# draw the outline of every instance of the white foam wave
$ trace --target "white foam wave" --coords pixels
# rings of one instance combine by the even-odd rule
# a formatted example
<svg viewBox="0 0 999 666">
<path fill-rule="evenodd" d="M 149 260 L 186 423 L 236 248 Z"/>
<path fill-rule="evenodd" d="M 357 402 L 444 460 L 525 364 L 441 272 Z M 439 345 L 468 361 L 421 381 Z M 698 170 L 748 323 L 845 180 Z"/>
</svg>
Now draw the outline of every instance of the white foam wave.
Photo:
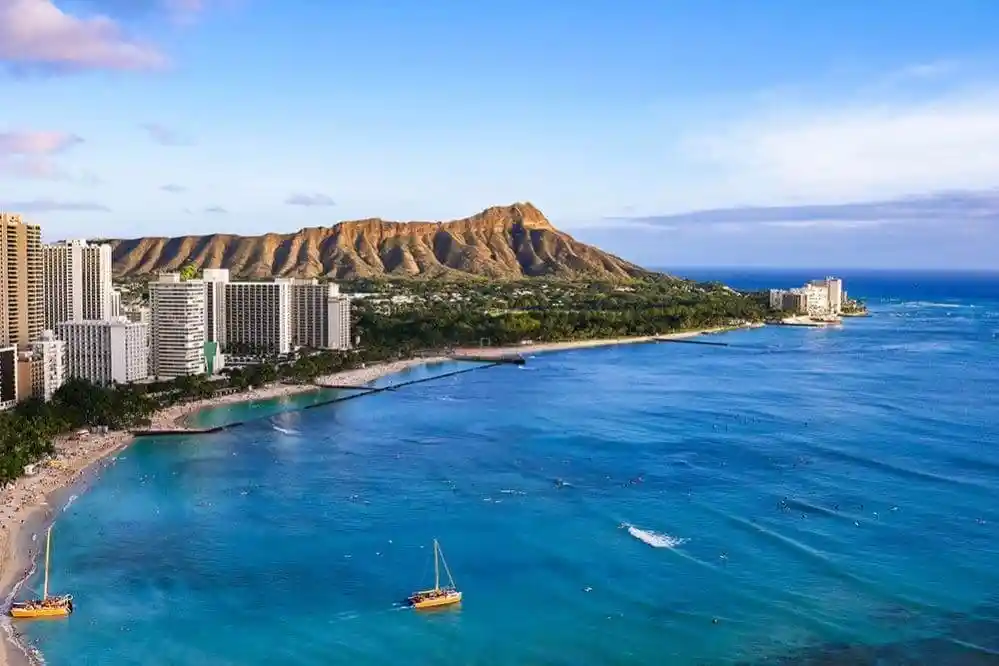
<svg viewBox="0 0 999 666">
<path fill-rule="evenodd" d="M 76 494 L 72 494 L 68 499 L 62 510 L 65 512 L 75 501 L 79 496 Z"/>
<path fill-rule="evenodd" d="M 300 434 L 298 431 L 289 429 L 273 424 L 272 423 L 272 428 L 276 431 L 280 432 L 286 435 L 296 435 Z"/>
<path fill-rule="evenodd" d="M 670 535 L 649 530 L 644 530 L 629 524 L 625 524 L 626 529 L 631 536 L 654 548 L 666 548 L 670 549 L 675 548 L 687 542 L 687 539 L 676 537 Z"/>
<path fill-rule="evenodd" d="M 913 301 L 904 303 L 908 307 L 938 308 L 957 308 L 966 307 L 962 304 L 934 302 L 928 301 Z"/>
<path fill-rule="evenodd" d="M 880 351 L 898 351 L 914 353 L 920 353 L 949 351 L 953 350 L 953 345 L 949 343 L 938 341 L 925 341 L 919 342 L 881 345 Z"/>
</svg>

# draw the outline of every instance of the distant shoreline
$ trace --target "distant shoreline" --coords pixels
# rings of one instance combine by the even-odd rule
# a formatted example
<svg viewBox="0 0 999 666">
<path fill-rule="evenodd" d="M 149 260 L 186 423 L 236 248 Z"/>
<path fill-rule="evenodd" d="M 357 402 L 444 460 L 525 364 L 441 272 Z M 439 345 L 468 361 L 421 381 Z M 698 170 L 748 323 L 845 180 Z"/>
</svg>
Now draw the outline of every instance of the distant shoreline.
<svg viewBox="0 0 999 666">
<path fill-rule="evenodd" d="M 0 666 L 37 666 L 37 662 L 7 613 L 10 603 L 33 571 L 38 542 L 36 538 L 52 521 L 74 489 L 85 490 L 87 481 L 104 466 L 112 463 L 115 455 L 133 443 L 134 439 L 128 431 L 114 431 L 101 435 L 90 435 L 80 440 L 66 434 L 54 440 L 60 465 L 46 464 L 35 475 L 22 477 L 0 490 L 0 589 L 4 596 L 1 624 L 6 635 L 0 655 Z M 453 357 L 437 356 L 410 359 L 377 364 L 320 377 L 308 384 L 273 384 L 243 392 L 176 405 L 157 412 L 150 421 L 153 429 L 177 429 L 180 435 L 189 417 L 200 410 L 229 405 L 256 402 L 321 390 L 320 383 L 363 384 L 416 367 L 459 359 L 465 355 L 484 359 L 515 354 L 540 354 L 617 345 L 648 343 L 661 339 L 685 339 L 702 335 L 757 327 L 763 324 L 747 324 L 736 326 L 711 328 L 660 335 L 458 349 Z"/>
<path fill-rule="evenodd" d="M 762 323 L 692 330 L 659 335 L 615 338 L 604 338 L 574 341 L 542 343 L 496 347 L 472 347 L 455 349 L 455 357 L 466 355 L 484 359 L 503 357 L 515 354 L 534 354 L 549 353 L 608 346 L 631 344 L 650 343 L 659 340 L 673 340 L 693 338 L 702 335 L 713 334 L 746 329 L 763 327 Z"/>
</svg>

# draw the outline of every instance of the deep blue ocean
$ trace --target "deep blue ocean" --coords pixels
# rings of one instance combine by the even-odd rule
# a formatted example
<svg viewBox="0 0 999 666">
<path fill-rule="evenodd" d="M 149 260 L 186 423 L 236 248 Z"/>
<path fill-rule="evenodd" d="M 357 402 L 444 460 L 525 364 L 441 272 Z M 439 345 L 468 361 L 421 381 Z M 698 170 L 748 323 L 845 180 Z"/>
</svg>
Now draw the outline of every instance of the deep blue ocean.
<svg viewBox="0 0 999 666">
<path fill-rule="evenodd" d="M 203 423 L 257 419 L 216 435 L 141 441 L 119 455 L 60 515 L 53 534 L 52 590 L 76 595 L 77 611 L 69 620 L 19 625 L 52 666 L 333 664 L 507 666 L 797 664 L 999 664 L 999 275 L 845 273 L 847 292 L 867 300 L 874 315 L 833 329 L 768 328 L 715 336 L 730 347 L 659 343 L 536 355 L 526 365 L 489 368 L 325 407 L 295 410 L 315 397 L 225 408 L 200 415 Z M 398 601 L 432 580 L 431 543 L 436 536 L 465 598 L 462 608 L 422 614 L 400 608 Z M 690 272 L 697 279 L 720 279 L 743 289 L 795 285 L 824 273 Z M 455 363 L 412 371 L 413 376 L 447 372 Z"/>
</svg>

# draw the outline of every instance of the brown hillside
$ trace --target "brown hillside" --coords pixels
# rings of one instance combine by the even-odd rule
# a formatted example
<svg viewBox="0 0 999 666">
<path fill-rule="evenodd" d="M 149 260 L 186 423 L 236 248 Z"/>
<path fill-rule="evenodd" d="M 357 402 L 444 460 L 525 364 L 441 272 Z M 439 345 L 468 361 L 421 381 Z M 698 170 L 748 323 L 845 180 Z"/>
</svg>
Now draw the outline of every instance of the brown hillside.
<svg viewBox="0 0 999 666">
<path fill-rule="evenodd" d="M 340 222 L 332 227 L 306 228 L 294 233 L 251 236 L 220 234 L 168 238 L 156 237 L 108 241 L 114 246 L 114 273 L 129 276 L 176 270 L 188 264 L 201 268 L 228 268 L 235 276 L 246 278 L 327 276 L 339 279 L 384 276 L 415 276 L 438 277 L 467 274 L 496 278 L 547 276 L 574 278 L 626 279 L 648 273 L 644 269 L 572 238 L 554 228 L 538 209 L 528 202 L 492 208 L 471 217 L 449 222 L 392 222 L 376 219 Z"/>
</svg>

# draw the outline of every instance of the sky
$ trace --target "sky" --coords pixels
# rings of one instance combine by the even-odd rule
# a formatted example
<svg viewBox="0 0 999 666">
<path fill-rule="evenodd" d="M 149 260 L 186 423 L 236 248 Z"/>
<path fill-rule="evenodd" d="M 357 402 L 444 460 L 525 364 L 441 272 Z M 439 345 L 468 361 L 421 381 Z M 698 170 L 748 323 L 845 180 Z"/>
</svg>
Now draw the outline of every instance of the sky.
<svg viewBox="0 0 999 666">
<path fill-rule="evenodd" d="M 0 210 L 20 213 L 42 225 L 44 238 L 168 236 L 187 234 L 287 232 L 349 219 L 447 220 L 467 216 L 490 206 L 530 200 L 560 229 L 639 263 L 655 266 L 804 266 L 999 269 L 999 4 L 991 0 L 840 0 L 833 2 L 714 0 L 550 0 L 420 0 L 0 0 Z"/>
</svg>

